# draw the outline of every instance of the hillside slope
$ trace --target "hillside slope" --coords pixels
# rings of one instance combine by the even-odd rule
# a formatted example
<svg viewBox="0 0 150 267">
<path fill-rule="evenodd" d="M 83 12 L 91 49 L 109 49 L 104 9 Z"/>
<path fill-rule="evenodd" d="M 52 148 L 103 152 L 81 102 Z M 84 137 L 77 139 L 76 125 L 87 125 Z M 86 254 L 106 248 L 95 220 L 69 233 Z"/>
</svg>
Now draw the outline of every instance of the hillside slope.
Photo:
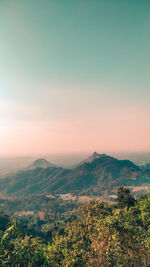
<svg viewBox="0 0 150 267">
<path fill-rule="evenodd" d="M 84 162 L 76 168 L 72 169 L 64 169 L 59 167 L 43 168 L 39 168 L 28 170 L 23 171 L 19 171 L 18 173 L 7 176 L 7 178 L 0 180 L 0 192 L 9 195 L 25 195 L 39 193 L 50 193 L 55 194 L 72 192 L 79 193 L 93 194 L 102 195 L 105 191 L 110 192 L 114 187 L 122 185 L 127 186 L 139 186 L 145 184 L 150 184 L 150 170 L 142 170 L 137 166 L 128 160 L 119 160 L 109 156 L 105 154 L 101 154 L 101 156 L 94 159 L 90 162 Z"/>
</svg>

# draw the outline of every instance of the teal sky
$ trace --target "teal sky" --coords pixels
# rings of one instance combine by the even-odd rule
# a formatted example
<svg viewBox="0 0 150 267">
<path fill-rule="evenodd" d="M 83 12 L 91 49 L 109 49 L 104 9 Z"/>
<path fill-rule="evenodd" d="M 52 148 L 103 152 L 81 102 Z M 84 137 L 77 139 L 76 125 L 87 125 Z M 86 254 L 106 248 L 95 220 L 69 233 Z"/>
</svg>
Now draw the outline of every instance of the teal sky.
<svg viewBox="0 0 150 267">
<path fill-rule="evenodd" d="M 89 0 L 54 0 L 10 0 L 0 0 L 0 138 L 1 154 L 23 154 L 69 152 L 83 152 L 96 150 L 100 152 L 111 151 L 150 151 L 150 23 L 150 1 L 146 0 Z"/>
</svg>

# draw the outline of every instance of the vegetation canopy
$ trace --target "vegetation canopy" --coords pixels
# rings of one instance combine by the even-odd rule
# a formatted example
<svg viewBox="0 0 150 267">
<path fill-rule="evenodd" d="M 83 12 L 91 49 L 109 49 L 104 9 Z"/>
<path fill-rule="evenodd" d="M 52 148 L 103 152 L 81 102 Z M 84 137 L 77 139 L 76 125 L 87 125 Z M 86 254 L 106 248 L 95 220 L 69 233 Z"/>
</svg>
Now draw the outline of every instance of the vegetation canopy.
<svg viewBox="0 0 150 267">
<path fill-rule="evenodd" d="M 120 266 L 124 267 L 129 266 L 141 267 L 142 266 L 146 267 L 150 266 L 150 194 L 145 195 L 135 200 L 131 195 L 128 189 L 122 187 L 118 189 L 117 196 L 117 204 L 109 205 L 100 201 L 92 201 L 83 205 L 78 208 L 77 215 L 65 224 L 63 232 L 53 231 L 52 237 L 51 241 L 47 242 L 44 239 L 27 234 L 19 228 L 17 222 L 11 222 L 8 227 L 1 228 L 0 239 L 0 266 L 4 267 L 7 266 L 28 266 L 49 266 L 53 267 L 66 266 L 70 267 L 89 266 L 97 267 L 100 266 L 104 267 L 111 266 Z"/>
</svg>

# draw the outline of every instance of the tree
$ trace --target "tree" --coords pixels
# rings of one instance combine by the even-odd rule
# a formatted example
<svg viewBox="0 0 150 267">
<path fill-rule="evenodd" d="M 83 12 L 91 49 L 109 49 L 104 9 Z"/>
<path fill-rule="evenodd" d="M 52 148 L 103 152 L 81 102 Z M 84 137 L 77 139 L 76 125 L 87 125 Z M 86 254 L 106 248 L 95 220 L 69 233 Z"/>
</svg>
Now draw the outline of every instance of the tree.
<svg viewBox="0 0 150 267">
<path fill-rule="evenodd" d="M 131 194 L 129 189 L 128 188 L 120 187 L 119 186 L 117 193 L 117 199 L 118 207 L 121 208 L 128 207 L 128 208 L 135 205 L 135 200 L 133 196 Z"/>
<path fill-rule="evenodd" d="M 5 230 L 7 226 L 10 221 L 10 220 L 9 216 L 2 211 L 0 211 L 0 230 Z"/>
</svg>

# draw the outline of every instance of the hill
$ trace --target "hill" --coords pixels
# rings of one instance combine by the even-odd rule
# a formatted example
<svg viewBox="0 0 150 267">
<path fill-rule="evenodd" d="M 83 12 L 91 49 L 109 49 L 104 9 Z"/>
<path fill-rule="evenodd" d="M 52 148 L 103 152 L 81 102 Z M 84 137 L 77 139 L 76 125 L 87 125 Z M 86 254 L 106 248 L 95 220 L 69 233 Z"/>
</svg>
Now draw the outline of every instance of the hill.
<svg viewBox="0 0 150 267">
<path fill-rule="evenodd" d="M 45 168 L 54 167 L 56 166 L 45 159 L 43 158 L 41 158 L 36 160 L 30 165 L 29 165 L 28 169 Z"/>
<path fill-rule="evenodd" d="M 116 187 L 121 185 L 124 186 L 139 186 L 145 184 L 150 184 L 150 171 L 141 169 L 129 160 L 119 160 L 105 154 L 98 154 L 98 156 L 94 153 L 95 158 L 91 154 L 90 160 L 82 162 L 83 163 L 73 169 L 66 169 L 58 167 L 41 168 L 37 168 L 21 171 L 15 174 L 12 174 L 3 179 L 0 180 L 0 192 L 9 195 L 25 195 L 39 193 L 46 193 L 59 194 L 71 192 L 73 193 L 102 195 L 110 192 Z"/>
</svg>

